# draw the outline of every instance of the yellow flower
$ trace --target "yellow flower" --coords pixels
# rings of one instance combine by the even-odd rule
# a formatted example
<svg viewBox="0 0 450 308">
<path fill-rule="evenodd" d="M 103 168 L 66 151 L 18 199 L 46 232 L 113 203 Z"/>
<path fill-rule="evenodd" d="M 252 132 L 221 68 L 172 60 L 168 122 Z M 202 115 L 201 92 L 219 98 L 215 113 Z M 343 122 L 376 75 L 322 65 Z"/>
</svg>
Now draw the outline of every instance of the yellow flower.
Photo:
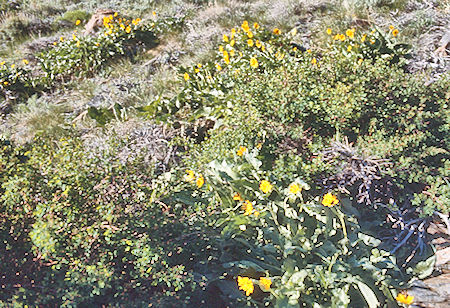
<svg viewBox="0 0 450 308">
<path fill-rule="evenodd" d="M 2 66 L 7 62 L 4 61 L 3 60 L 0 64 L 0 66 Z"/>
<path fill-rule="evenodd" d="M 186 175 L 184 177 L 185 181 L 189 182 L 193 182 L 195 179 L 195 175 L 194 171 L 190 170 L 186 170 Z"/>
<path fill-rule="evenodd" d="M 256 47 L 260 48 L 262 45 L 262 43 L 258 40 L 257 39 L 255 43 Z"/>
<path fill-rule="evenodd" d="M 392 25 L 390 25 L 389 28 L 390 30 L 394 30 L 395 27 Z"/>
<path fill-rule="evenodd" d="M 333 40 L 339 40 L 340 36 L 341 35 L 337 34 L 333 37 Z"/>
<path fill-rule="evenodd" d="M 253 38 L 253 33 L 250 31 L 248 31 L 247 35 L 249 38 Z"/>
<path fill-rule="evenodd" d="M 267 278 L 261 277 L 259 281 L 261 288 L 264 291 L 268 291 L 270 289 L 272 282 L 271 280 Z"/>
<path fill-rule="evenodd" d="M 250 30 L 249 26 L 248 21 L 244 21 L 241 26 L 244 31 L 247 32 Z"/>
<path fill-rule="evenodd" d="M 222 68 L 219 64 L 215 63 L 217 64 L 215 65 L 217 70 L 220 71 L 222 70 Z"/>
<path fill-rule="evenodd" d="M 254 57 L 253 56 L 250 60 L 250 66 L 253 68 L 257 68 L 259 65 L 257 59 Z"/>
<path fill-rule="evenodd" d="M 200 70 L 202 68 L 202 64 L 200 63 L 198 63 L 197 66 Z"/>
<path fill-rule="evenodd" d="M 248 46 L 251 47 L 255 44 L 254 43 L 252 39 L 248 39 L 247 42 Z"/>
<path fill-rule="evenodd" d="M 324 195 L 322 202 L 323 205 L 328 207 L 332 207 L 339 203 L 339 199 L 338 201 L 337 197 L 330 193 L 326 193 L 328 194 Z"/>
<path fill-rule="evenodd" d="M 361 38 L 361 42 L 365 42 L 367 35 L 368 34 L 364 34 Z"/>
<path fill-rule="evenodd" d="M 194 71 L 195 73 L 199 73 L 200 70 L 197 68 L 195 68 Z"/>
<path fill-rule="evenodd" d="M 224 42 L 228 42 L 229 40 L 228 36 L 225 34 L 223 34 L 223 40 Z"/>
<path fill-rule="evenodd" d="M 240 201 L 242 201 L 243 200 L 240 194 L 240 193 L 237 192 L 237 194 L 236 192 L 233 196 L 233 200 Z"/>
<path fill-rule="evenodd" d="M 350 45 L 348 45 L 347 50 L 349 53 L 352 49 L 352 46 Z"/>
<path fill-rule="evenodd" d="M 155 11 L 152 11 L 152 14 L 155 18 L 157 14 Z"/>
<path fill-rule="evenodd" d="M 136 19 L 136 23 L 139 23 L 141 20 L 142 19 L 138 18 Z"/>
<path fill-rule="evenodd" d="M 233 28 L 232 27 L 231 32 L 232 37 L 234 37 L 235 33 L 236 35 L 236 30 L 237 29 Z"/>
<path fill-rule="evenodd" d="M 240 146 L 238 152 L 237 150 L 237 155 L 239 156 L 243 156 L 243 155 L 247 150 L 247 148 L 243 146 Z"/>
<path fill-rule="evenodd" d="M 255 217 L 257 217 L 261 214 L 257 211 L 254 212 Z"/>
<path fill-rule="evenodd" d="M 347 31 L 346 29 L 346 34 L 349 38 L 353 39 L 354 37 L 354 35 L 355 29 L 348 29 Z"/>
<path fill-rule="evenodd" d="M 327 28 L 326 32 L 329 36 L 330 35 L 332 34 L 332 29 L 331 28 Z"/>
<path fill-rule="evenodd" d="M 230 63 L 229 56 L 228 52 L 227 51 L 223 51 L 223 55 L 225 63 L 228 64 Z"/>
<path fill-rule="evenodd" d="M 235 45 L 235 41 L 233 38 L 230 42 L 230 46 L 233 47 Z"/>
<path fill-rule="evenodd" d="M 272 190 L 273 186 L 270 182 L 266 180 L 262 180 L 259 187 L 261 191 L 265 193 L 269 193 Z"/>
<path fill-rule="evenodd" d="M 60 39 L 61 43 L 62 42 L 64 41 L 64 37 L 61 36 Z"/>
<path fill-rule="evenodd" d="M 81 20 L 76 20 L 75 25 L 77 26 L 81 24 Z"/>
<path fill-rule="evenodd" d="M 401 303 L 405 304 L 410 305 L 412 304 L 414 300 L 414 296 L 406 295 L 399 293 L 395 299 Z"/>
<path fill-rule="evenodd" d="M 245 216 L 250 215 L 251 215 L 252 211 L 253 211 L 253 207 L 252 203 L 248 200 L 246 200 L 243 205 L 243 208 L 245 212 L 244 213 Z"/>
<path fill-rule="evenodd" d="M 339 40 L 344 41 L 345 39 L 345 35 L 344 34 L 340 34 L 339 36 Z"/>
<path fill-rule="evenodd" d="M 318 60 L 314 57 L 311 61 L 312 64 L 315 65 L 316 65 L 317 61 Z"/>
<path fill-rule="evenodd" d="M 197 180 L 196 183 L 197 187 L 200 188 L 204 185 L 205 181 L 203 176 L 201 175 L 200 175 Z"/>
<path fill-rule="evenodd" d="M 76 47 L 80 47 L 80 42 L 79 39 L 76 43 Z"/>
<path fill-rule="evenodd" d="M 52 44 L 56 46 L 57 44 L 57 42 L 55 42 Z"/>
<path fill-rule="evenodd" d="M 306 52 L 308 53 L 312 53 L 312 50 L 311 49 L 307 49 Z"/>
<path fill-rule="evenodd" d="M 358 61 L 358 64 L 361 65 L 363 61 L 363 60 L 361 57 Z"/>
<path fill-rule="evenodd" d="M 261 51 L 264 52 L 265 50 L 265 46 L 263 44 L 261 47 Z"/>
<path fill-rule="evenodd" d="M 301 188 L 297 183 L 293 183 L 291 184 L 290 184 L 289 188 L 289 192 L 292 194 L 296 195 L 301 192 Z"/>
<path fill-rule="evenodd" d="M 118 16 L 118 12 L 115 12 L 113 16 L 116 17 Z"/>
<path fill-rule="evenodd" d="M 399 31 L 398 29 L 394 29 L 392 32 L 392 34 L 394 37 L 398 35 Z"/>
<path fill-rule="evenodd" d="M 281 30 L 277 28 L 276 27 L 273 31 L 273 33 L 277 35 L 281 34 Z"/>
<path fill-rule="evenodd" d="M 188 81 L 190 78 L 189 74 L 186 72 L 185 71 L 184 76 L 185 81 Z"/>
<path fill-rule="evenodd" d="M 10 83 L 8 81 L 4 81 L 4 85 L 6 86 Z"/>
<path fill-rule="evenodd" d="M 28 63 L 29 65 L 29 61 L 25 59 L 22 60 L 23 64 L 27 65 Z"/>
<path fill-rule="evenodd" d="M 129 26 L 127 26 L 126 30 L 125 28 L 126 33 L 130 33 L 131 31 L 131 27 Z"/>
<path fill-rule="evenodd" d="M 222 52 L 224 51 L 223 47 L 221 44 L 219 47 L 219 51 Z"/>
<path fill-rule="evenodd" d="M 12 70 L 15 66 L 15 64 L 11 64 L 11 68 Z"/>
<path fill-rule="evenodd" d="M 76 38 L 75 34 L 72 34 L 72 39 L 75 40 L 76 40 Z"/>
<path fill-rule="evenodd" d="M 251 279 L 247 277 L 244 277 L 238 276 L 238 280 L 237 278 L 239 289 L 244 291 L 245 293 L 246 291 L 246 296 L 248 296 L 253 293 L 254 289 L 254 287 L 253 283 Z"/>
</svg>

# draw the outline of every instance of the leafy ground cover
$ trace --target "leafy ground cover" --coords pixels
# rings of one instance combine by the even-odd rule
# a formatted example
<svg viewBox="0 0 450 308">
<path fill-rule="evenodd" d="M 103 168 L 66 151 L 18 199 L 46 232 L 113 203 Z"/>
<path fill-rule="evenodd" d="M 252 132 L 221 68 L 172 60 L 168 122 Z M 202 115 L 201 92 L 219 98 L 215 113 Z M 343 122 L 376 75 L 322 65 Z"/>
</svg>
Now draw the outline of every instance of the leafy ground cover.
<svg viewBox="0 0 450 308">
<path fill-rule="evenodd" d="M 101 26 L 93 35 L 82 35 L 82 28 L 97 7 L 92 2 L 1 2 L 0 35 L 6 38 L 1 48 L 0 91 L 2 117 L 0 153 L 0 240 L 0 305 L 5 306 L 52 306 L 85 307 L 117 306 L 202 307 L 404 307 L 419 301 L 406 291 L 413 281 L 435 274 L 436 250 L 427 231 L 430 224 L 448 224 L 449 74 L 438 65 L 431 70 L 411 69 L 417 57 L 415 35 L 424 29 L 437 28 L 448 10 L 446 4 L 428 5 L 419 1 L 283 1 L 278 5 L 265 1 L 188 1 L 108 3 L 117 11 L 105 17 Z M 399 25 L 413 15 L 436 17 L 425 22 Z M 46 28 L 33 28 L 38 11 L 49 20 Z M 394 12 L 405 14 L 393 20 Z"/>
</svg>

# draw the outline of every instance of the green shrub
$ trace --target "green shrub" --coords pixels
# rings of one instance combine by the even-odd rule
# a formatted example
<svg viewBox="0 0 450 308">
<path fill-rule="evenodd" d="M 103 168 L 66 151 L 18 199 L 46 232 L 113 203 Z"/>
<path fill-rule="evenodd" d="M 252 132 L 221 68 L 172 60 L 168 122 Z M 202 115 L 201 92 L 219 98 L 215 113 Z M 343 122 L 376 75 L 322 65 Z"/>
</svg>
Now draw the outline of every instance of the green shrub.
<svg viewBox="0 0 450 308">
<path fill-rule="evenodd" d="M 163 213 L 159 201 L 173 189 L 173 177 L 170 173 L 157 177 L 152 169 L 137 163 L 133 165 L 123 165 L 107 153 L 99 157 L 90 158 L 78 138 L 62 139 L 55 143 L 41 137 L 36 139 L 30 147 L 23 149 L 2 141 L 0 166 L 2 223 L 0 229 L 1 242 L 6 244 L 6 251 L 1 251 L 1 270 L 8 277 L 16 277 L 14 270 L 20 273 L 16 280 L 25 287 L 14 293 L 13 280 L 6 284 L 6 292 L 1 295 L 0 300 L 8 300 L 8 296 L 22 297 L 24 303 L 65 306 L 81 305 L 88 306 L 114 303 L 149 302 L 152 294 L 164 291 L 172 295 L 181 290 L 190 279 L 184 268 L 184 263 L 174 263 L 168 252 L 181 249 L 177 240 L 183 234 L 185 227 L 175 215 L 167 212 Z M 30 270 L 38 264 L 33 258 L 39 259 L 40 268 L 34 272 Z M 35 288 L 37 283 L 43 289 Z"/>
<path fill-rule="evenodd" d="M 14 97 L 16 95 L 28 97 L 36 91 L 36 84 L 35 80 L 31 77 L 31 71 L 28 65 L 28 61 L 24 59 L 20 65 L 6 63 L 6 61 L 0 62 L 0 97 L 4 98 L 4 99 L 10 96 Z"/>
<path fill-rule="evenodd" d="M 91 16 L 92 15 L 87 12 L 82 10 L 76 10 L 72 11 L 68 11 L 64 13 L 65 14 L 58 19 L 60 20 L 67 21 L 74 25 L 78 21 L 76 20 L 80 20 L 83 23 L 87 22 L 90 18 Z"/>
</svg>

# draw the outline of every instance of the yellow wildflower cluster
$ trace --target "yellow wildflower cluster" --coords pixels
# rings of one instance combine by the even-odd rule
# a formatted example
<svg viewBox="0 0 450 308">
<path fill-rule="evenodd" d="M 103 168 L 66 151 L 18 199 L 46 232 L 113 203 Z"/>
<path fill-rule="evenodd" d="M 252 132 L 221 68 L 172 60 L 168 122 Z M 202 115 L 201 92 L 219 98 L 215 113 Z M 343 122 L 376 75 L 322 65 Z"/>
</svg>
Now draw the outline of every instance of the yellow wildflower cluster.
<svg viewBox="0 0 450 308">
<path fill-rule="evenodd" d="M 397 301 L 404 304 L 409 305 L 411 305 L 413 303 L 414 299 L 414 297 L 406 294 L 400 293 L 399 293 L 396 298 Z"/>
<path fill-rule="evenodd" d="M 107 16 L 103 18 L 103 24 L 106 29 L 109 31 L 105 31 L 105 35 L 110 35 L 114 33 L 116 33 L 120 31 L 124 31 L 127 33 L 131 33 L 132 29 L 132 25 L 136 26 L 141 22 L 140 18 L 129 20 L 121 17 L 117 18 L 118 16 L 117 12 L 112 15 Z"/>
<path fill-rule="evenodd" d="M 266 180 L 262 180 L 259 186 L 260 190 L 264 193 L 266 194 L 272 191 L 273 187 L 273 186 L 270 182 Z"/>
<path fill-rule="evenodd" d="M 244 277 L 238 276 L 237 280 L 238 284 L 240 290 L 243 290 L 246 294 L 246 296 L 250 296 L 254 291 L 254 285 L 252 280 L 248 277 Z M 259 280 L 259 285 L 261 289 L 261 290 L 266 291 L 266 292 L 270 290 L 272 282 L 271 279 L 265 277 L 261 277 Z"/>
<path fill-rule="evenodd" d="M 201 174 L 196 177 L 195 172 L 191 170 L 186 170 L 186 173 L 184 177 L 184 180 L 191 183 L 195 183 L 196 184 L 198 188 L 200 188 L 204 185 L 205 181 L 204 177 Z"/>
<path fill-rule="evenodd" d="M 248 296 L 254 292 L 254 287 L 253 283 L 251 279 L 247 277 L 244 277 L 238 276 L 237 282 L 238 282 L 239 289 L 244 291 L 246 294 L 246 296 Z"/>
<path fill-rule="evenodd" d="M 246 153 L 247 152 L 247 148 L 244 146 L 240 146 L 238 152 L 237 150 L 237 155 L 239 156 L 243 156 L 245 152 Z"/>
<path fill-rule="evenodd" d="M 389 26 L 390 31 L 395 38 L 399 33 L 399 30 L 397 29 L 392 25 Z"/>
<path fill-rule="evenodd" d="M 339 202 L 338 198 L 331 193 L 328 193 L 323 196 L 322 204 L 328 207 L 332 207 L 339 203 Z"/>
</svg>

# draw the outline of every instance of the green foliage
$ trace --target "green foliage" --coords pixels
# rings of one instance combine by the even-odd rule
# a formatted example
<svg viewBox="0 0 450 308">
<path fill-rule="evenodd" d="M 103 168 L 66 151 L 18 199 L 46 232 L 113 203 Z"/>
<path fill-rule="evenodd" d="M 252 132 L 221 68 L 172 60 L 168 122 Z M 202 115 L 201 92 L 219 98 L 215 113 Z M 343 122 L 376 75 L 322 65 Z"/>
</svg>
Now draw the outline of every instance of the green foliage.
<svg viewBox="0 0 450 308">
<path fill-rule="evenodd" d="M 76 21 L 79 20 L 83 23 L 88 21 L 92 15 L 87 12 L 82 10 L 75 10 L 73 11 L 66 11 L 62 17 L 60 17 L 60 20 L 68 21 L 69 22 L 74 25 L 75 25 Z"/>
<path fill-rule="evenodd" d="M 106 152 L 100 157 L 90 158 L 77 138 L 62 139 L 56 143 L 48 143 L 45 138 L 38 138 L 28 150 L 13 147 L 4 140 L 1 150 L 1 203 L 2 217 L 0 233 L 2 243 L 8 244 L 1 255 L 2 273 L 9 277 L 15 277 L 14 268 L 20 272 L 18 279 L 37 275 L 47 289 L 38 292 L 48 293 L 52 296 L 36 298 L 33 304 L 70 306 L 75 305 L 97 305 L 123 301 L 130 303 L 129 293 L 132 289 L 136 301 L 146 301 L 152 293 L 162 289 L 169 293 L 181 290 L 189 279 L 182 264 L 173 263 L 166 254 L 179 244 L 174 239 L 182 234 L 183 226 L 170 215 L 162 213 L 158 201 L 171 190 L 172 174 L 166 174 L 158 178 L 152 170 L 141 165 L 122 165 Z M 30 263 L 35 255 L 43 265 L 38 273 L 31 273 L 15 262 Z M 27 298 L 32 298 L 36 291 L 26 278 L 19 283 L 25 284 Z M 14 252 L 18 259 L 11 258 L 7 251 L 16 249 L 22 241 L 29 250 Z M 2 300 L 14 289 L 8 284 Z"/>
<path fill-rule="evenodd" d="M 218 124 L 230 125 L 236 131 L 247 130 L 247 126 L 253 127 L 268 137 L 272 156 L 277 152 L 288 156 L 276 155 L 269 160 L 278 164 L 277 159 L 299 160 L 299 158 L 287 158 L 301 154 L 303 162 L 296 172 L 302 173 L 309 168 L 312 177 L 326 171 L 326 167 L 317 168 L 317 160 L 311 160 L 312 155 L 319 151 L 337 136 L 345 136 L 369 149 L 369 153 L 395 162 L 391 171 L 400 186 L 417 181 L 437 193 L 427 201 L 426 212 L 431 213 L 435 207 L 444 212 L 448 212 L 448 208 L 442 200 L 448 198 L 443 171 L 449 158 L 445 145 L 448 141 L 448 76 L 430 85 L 425 85 L 424 76 L 406 73 L 402 68 L 408 49 L 394 42 L 395 37 L 387 38 L 378 32 L 356 34 L 354 29 L 347 30 L 346 34 L 335 34 L 327 51 L 319 54 L 312 50 L 302 51 L 289 43 L 290 33 L 283 35 L 261 29 L 246 30 L 232 31 L 220 49 L 216 60 L 182 70 L 185 81 L 184 87 L 177 96 L 170 99 L 160 99 L 151 107 L 155 115 L 162 114 L 164 119 L 169 111 L 180 119 L 191 121 L 202 117 L 220 119 Z M 236 151 L 238 145 L 255 145 L 254 141 L 237 136 L 237 131 L 225 136 L 221 125 L 216 125 L 209 140 L 199 148 L 204 148 L 203 162 L 208 160 L 206 153 L 211 153 L 210 161 L 216 158 L 214 151 L 225 145 L 232 145 Z M 253 116 L 245 121 L 248 109 Z M 428 164 L 423 167 L 424 159 Z"/>
<path fill-rule="evenodd" d="M 134 20 L 124 20 L 117 18 L 115 19 L 111 14 L 111 19 L 105 18 L 104 22 L 105 28 L 98 36 L 82 36 L 78 37 L 74 34 L 71 38 L 67 38 L 61 37 L 59 42 L 54 43 L 55 47 L 43 52 L 38 55 L 38 59 L 48 81 L 59 80 L 65 77 L 91 75 L 113 58 L 121 55 L 132 54 L 134 50 L 128 49 L 140 42 L 144 42 L 148 44 L 155 43 L 156 38 L 153 32 L 154 24 L 144 25 L 140 23 L 140 19 Z"/>
<path fill-rule="evenodd" d="M 8 64 L 4 61 L 0 62 L 0 97 L 5 98 L 9 96 L 7 93 L 14 95 L 18 94 L 27 97 L 34 93 L 36 90 L 36 86 L 35 81 L 31 76 L 31 72 L 27 60 L 23 60 L 23 64 L 22 62 L 21 65 L 12 64 Z"/>
<path fill-rule="evenodd" d="M 276 307 L 340 307 L 355 306 L 382 307 L 396 305 L 392 291 L 404 278 L 395 262 L 395 258 L 379 248 L 380 240 L 366 234 L 359 226 L 358 219 L 361 215 L 348 199 L 342 199 L 335 207 L 326 207 L 322 197 L 311 195 L 303 191 L 308 190 L 309 186 L 298 177 L 282 180 L 273 177 L 271 172 L 261 168 L 262 162 L 257 159 L 258 152 L 256 149 L 232 160 L 211 162 L 205 169 L 205 176 L 208 189 L 212 192 L 211 199 L 220 209 L 221 213 L 216 225 L 222 229 L 224 251 L 221 258 L 223 270 L 229 274 L 250 277 L 258 288 L 248 300 L 259 307 L 270 302 Z M 258 279 L 262 277 L 269 278 L 272 282 L 271 290 L 265 290 Z M 270 183 L 268 188 L 262 185 L 267 179 Z"/>
</svg>

